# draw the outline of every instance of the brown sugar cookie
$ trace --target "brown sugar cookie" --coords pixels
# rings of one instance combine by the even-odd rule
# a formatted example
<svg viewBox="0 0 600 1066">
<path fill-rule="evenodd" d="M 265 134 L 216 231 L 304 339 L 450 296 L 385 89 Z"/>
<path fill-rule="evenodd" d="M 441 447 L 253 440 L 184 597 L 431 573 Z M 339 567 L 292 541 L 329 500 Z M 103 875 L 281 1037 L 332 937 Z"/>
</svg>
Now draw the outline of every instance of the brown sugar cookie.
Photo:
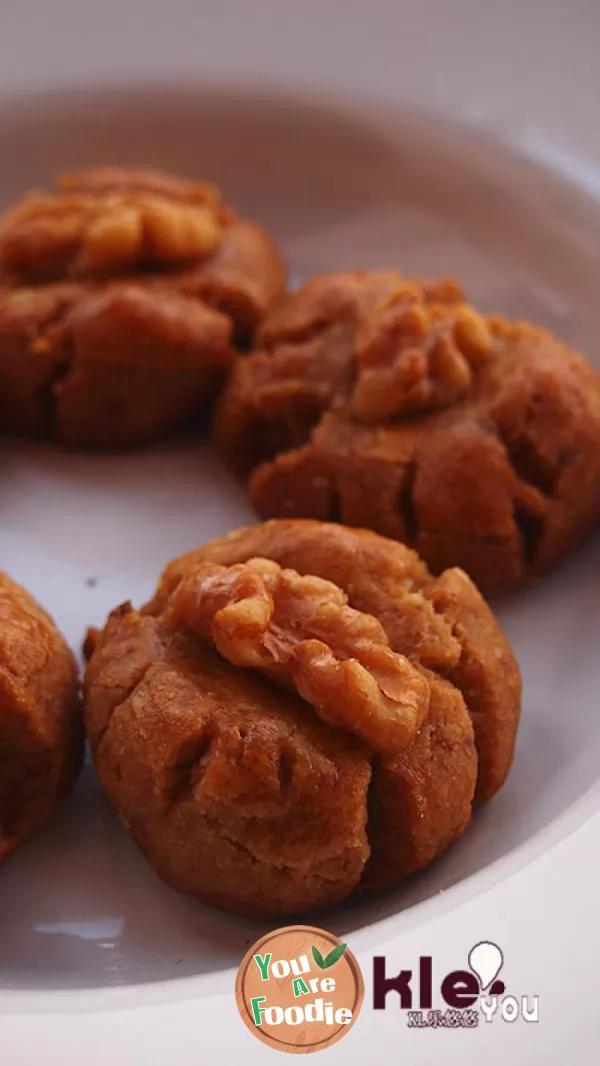
<svg viewBox="0 0 600 1066">
<path fill-rule="evenodd" d="M 0 864 L 16 846 L 50 818 L 62 797 L 72 784 L 79 770 L 83 751 L 83 729 L 80 711 L 78 672 L 74 658 L 53 622 L 26 591 L 4 574 L 0 573 Z"/>
<path fill-rule="evenodd" d="M 0 427 L 25 435 L 53 437 L 71 445 L 110 450 L 142 444 L 203 416 L 225 374 L 235 345 L 247 347 L 271 302 L 282 293 L 285 279 L 281 257 L 264 229 L 240 218 L 222 202 L 218 189 L 156 171 L 107 168 L 60 177 L 56 193 L 31 193 L 0 218 Z"/>
<path fill-rule="evenodd" d="M 93 634 L 85 683 L 86 726 L 99 778 L 127 827 L 160 876 L 172 886 L 209 903 L 249 914 L 287 914 L 338 902 L 353 893 L 387 886 L 428 864 L 462 834 L 470 822 L 473 802 L 488 800 L 502 784 L 511 766 L 520 707 L 520 675 L 513 654 L 483 599 L 463 571 L 451 570 L 434 579 L 414 551 L 371 532 L 315 521 L 282 520 L 240 530 L 174 560 L 165 570 L 152 601 L 138 612 L 128 603 L 113 611 L 103 631 Z"/>
<path fill-rule="evenodd" d="M 589 364 L 548 331 L 525 322 L 513 322 L 474 311 L 454 281 L 423 282 L 384 272 L 319 275 L 274 305 L 261 328 L 256 353 L 237 360 L 217 410 L 215 437 L 238 474 L 247 480 L 250 497 L 262 517 L 309 517 L 367 527 L 413 546 L 435 573 L 455 564 L 465 569 L 485 592 L 501 591 L 545 572 L 574 547 L 600 514 L 600 379 Z"/>
</svg>

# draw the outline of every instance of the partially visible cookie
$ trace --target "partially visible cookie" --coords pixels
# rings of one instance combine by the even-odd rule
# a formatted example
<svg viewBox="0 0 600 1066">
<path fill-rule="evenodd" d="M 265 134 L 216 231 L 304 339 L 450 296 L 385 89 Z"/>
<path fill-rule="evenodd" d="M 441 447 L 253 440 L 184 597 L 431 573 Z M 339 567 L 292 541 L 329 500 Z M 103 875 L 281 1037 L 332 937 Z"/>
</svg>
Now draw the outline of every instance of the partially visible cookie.
<svg viewBox="0 0 600 1066">
<path fill-rule="evenodd" d="M 470 822 L 473 800 L 487 801 L 503 783 L 512 761 L 520 707 L 520 675 L 513 654 L 487 606 L 465 573 L 453 569 L 434 579 L 413 551 L 373 533 L 325 523 L 298 520 L 269 522 L 232 533 L 174 561 L 165 570 L 152 601 L 139 612 L 128 603 L 113 611 L 102 633 L 94 632 L 85 682 L 86 725 L 98 775 L 122 819 L 161 877 L 174 887 L 209 903 L 252 914 L 285 914 L 331 904 L 355 892 L 387 886 L 430 862 L 462 834 Z"/>
<path fill-rule="evenodd" d="M 234 468 L 247 482 L 251 499 L 262 517 L 309 517 L 367 527 L 413 546 L 436 573 L 454 564 L 465 569 L 485 592 L 502 591 L 545 572 L 572 549 L 600 515 L 600 378 L 587 362 L 548 331 L 525 322 L 511 323 L 497 316 L 478 314 L 453 281 L 423 282 L 388 272 L 352 273 L 317 276 L 273 306 L 261 329 L 257 352 L 235 364 L 217 411 L 215 437 Z"/>
<path fill-rule="evenodd" d="M 77 667 L 73 656 L 53 622 L 26 591 L 4 574 L 0 573 L 0 864 L 12 850 L 52 816 L 61 799 L 71 786 L 79 770 L 83 752 L 83 736 Z"/>
<path fill-rule="evenodd" d="M 107 449 L 139 445 L 203 417 L 226 373 L 235 346 L 248 347 L 268 307 L 283 290 L 285 278 L 281 257 L 263 228 L 237 217 L 212 186 L 192 182 L 154 170 L 102 169 L 60 178 L 57 193 L 31 193 L 0 218 L 0 426 L 27 435 L 55 437 L 71 445 Z"/>
</svg>

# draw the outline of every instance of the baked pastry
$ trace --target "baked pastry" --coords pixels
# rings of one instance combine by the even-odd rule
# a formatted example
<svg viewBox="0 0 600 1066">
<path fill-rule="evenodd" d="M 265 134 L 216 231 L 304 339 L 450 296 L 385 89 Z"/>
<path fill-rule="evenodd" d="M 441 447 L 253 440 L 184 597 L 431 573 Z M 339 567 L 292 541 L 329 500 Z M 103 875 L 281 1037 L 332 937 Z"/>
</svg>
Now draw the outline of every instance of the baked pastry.
<svg viewBox="0 0 600 1066">
<path fill-rule="evenodd" d="M 79 770 L 83 751 L 83 728 L 80 705 L 78 672 L 74 658 L 53 622 L 26 591 L 4 574 L 0 572 L 0 864 L 13 848 L 49 819 L 66 791 L 70 788 Z"/>
<path fill-rule="evenodd" d="M 98 776 L 126 826 L 161 877 L 172 886 L 211 904 L 258 916 L 291 913 L 338 902 L 353 893 L 387 886 L 430 863 L 467 829 L 474 800 L 487 801 L 503 783 L 512 761 L 520 704 L 520 674 L 514 657 L 490 610 L 468 577 L 455 568 L 434 579 L 414 551 L 374 533 L 316 521 L 282 520 L 242 529 L 178 558 L 166 568 L 152 601 L 139 612 L 127 603 L 113 611 L 103 631 L 92 636 L 85 682 L 86 725 Z"/>
<path fill-rule="evenodd" d="M 600 514 L 600 378 L 587 362 L 544 328 L 475 312 L 454 281 L 423 282 L 384 272 L 319 275 L 277 303 L 261 325 L 257 353 L 236 362 L 218 409 L 215 437 L 248 487 L 252 502 L 263 517 L 312 517 L 368 527 L 413 546 L 436 574 L 454 564 L 466 569 L 484 592 L 498 592 L 543 573 L 571 550 Z"/>
<path fill-rule="evenodd" d="M 283 291 L 285 279 L 281 257 L 268 235 L 258 225 L 239 219 L 222 201 L 217 189 L 151 170 L 106 168 L 60 178 L 57 193 L 30 193 L 0 220 L 0 427 L 25 435 L 54 437 L 70 445 L 112 450 L 145 443 L 204 415 L 230 363 L 233 346 L 248 346 L 269 304 Z"/>
</svg>

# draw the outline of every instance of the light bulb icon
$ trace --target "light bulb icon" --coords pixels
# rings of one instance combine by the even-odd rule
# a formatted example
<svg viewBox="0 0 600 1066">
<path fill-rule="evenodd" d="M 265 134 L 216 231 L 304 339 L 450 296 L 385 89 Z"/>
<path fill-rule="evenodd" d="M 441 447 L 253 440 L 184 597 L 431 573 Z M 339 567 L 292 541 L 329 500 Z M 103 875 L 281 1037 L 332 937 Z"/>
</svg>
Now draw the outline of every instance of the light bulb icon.
<svg viewBox="0 0 600 1066">
<path fill-rule="evenodd" d="M 488 988 L 495 980 L 503 966 L 504 959 L 502 951 L 495 943 L 488 941 L 481 941 L 470 950 L 468 958 L 468 965 L 479 981 L 482 991 Z M 498 982 L 490 990 L 491 994 L 504 992 L 504 986 L 502 982 Z"/>
</svg>

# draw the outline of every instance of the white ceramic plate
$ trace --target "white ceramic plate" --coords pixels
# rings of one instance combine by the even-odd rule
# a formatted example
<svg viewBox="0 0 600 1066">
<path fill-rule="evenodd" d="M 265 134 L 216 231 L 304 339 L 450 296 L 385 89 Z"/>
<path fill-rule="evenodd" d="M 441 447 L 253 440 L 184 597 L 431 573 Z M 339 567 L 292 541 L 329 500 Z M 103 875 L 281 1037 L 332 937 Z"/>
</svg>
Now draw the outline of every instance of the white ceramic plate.
<svg viewBox="0 0 600 1066">
<path fill-rule="evenodd" d="M 390 72 L 382 76 L 382 102 L 358 102 L 349 67 L 345 83 L 318 94 L 289 85 L 258 88 L 255 77 L 176 83 L 174 54 L 171 82 L 160 87 L 117 87 L 106 74 L 99 89 L 78 91 L 60 89 L 0 97 L 0 199 L 8 201 L 26 187 L 46 183 L 57 170 L 104 162 L 147 163 L 216 181 L 241 211 L 262 221 L 282 244 L 296 280 L 316 270 L 356 267 L 396 267 L 415 274 L 457 273 L 479 306 L 541 322 L 584 350 L 599 368 L 600 210 L 592 195 L 531 158 L 490 122 L 466 123 L 393 98 Z M 12 858 L 0 877 L 0 983 L 10 1005 L 87 1003 L 103 989 L 103 1003 L 110 1006 L 127 988 L 138 1002 L 182 994 L 192 978 L 198 995 L 231 987 L 231 971 L 262 926 L 205 908 L 170 891 L 157 880 L 120 826 L 87 766 L 73 797 L 54 824 Z M 598 686 L 600 539 L 596 536 L 539 587 L 521 592 L 499 607 L 500 619 L 519 656 L 525 680 L 524 710 L 516 763 L 504 791 L 480 814 L 464 839 L 425 874 L 370 902 L 343 908 L 318 919 L 359 946 L 418 923 L 518 868 L 600 806 Z M 87 625 L 100 622 L 112 606 L 128 597 L 138 604 L 148 596 L 163 565 L 172 556 L 253 518 L 243 496 L 207 445 L 182 440 L 124 457 L 83 456 L 36 444 L 2 441 L 1 567 L 26 585 L 52 613 L 70 642 L 78 648 Z M 529 144 L 548 157 L 547 141 L 540 137 Z"/>
</svg>

